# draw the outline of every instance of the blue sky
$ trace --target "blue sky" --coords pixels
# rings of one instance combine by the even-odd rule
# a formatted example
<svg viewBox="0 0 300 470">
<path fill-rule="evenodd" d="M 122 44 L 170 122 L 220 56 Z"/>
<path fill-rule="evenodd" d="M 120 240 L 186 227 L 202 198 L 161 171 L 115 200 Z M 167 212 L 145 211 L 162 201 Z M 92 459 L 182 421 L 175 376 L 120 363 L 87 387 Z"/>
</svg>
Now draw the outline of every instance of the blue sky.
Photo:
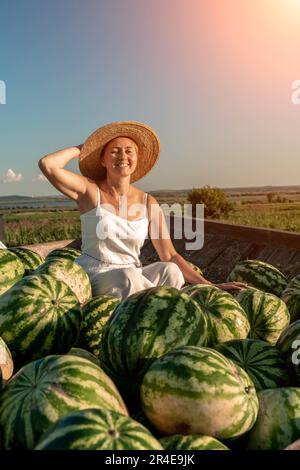
<svg viewBox="0 0 300 470">
<path fill-rule="evenodd" d="M 49 182 L 39 180 L 38 159 L 47 153 L 81 143 L 98 127 L 112 121 L 135 120 L 144 122 L 153 127 L 161 138 L 161 158 L 150 174 L 135 184 L 145 190 L 193 188 L 208 184 L 219 187 L 299 184 L 300 107 L 291 104 L 291 82 L 300 78 L 300 1 L 292 0 L 201 0 L 97 0 L 59 0 L 43 1 L 29 0 L 25 2 L 2 0 L 0 22 L 0 79 L 6 83 L 6 104 L 0 104 L 0 194 L 44 195 L 59 194 Z M 79 172 L 75 159 L 66 168 Z"/>
</svg>

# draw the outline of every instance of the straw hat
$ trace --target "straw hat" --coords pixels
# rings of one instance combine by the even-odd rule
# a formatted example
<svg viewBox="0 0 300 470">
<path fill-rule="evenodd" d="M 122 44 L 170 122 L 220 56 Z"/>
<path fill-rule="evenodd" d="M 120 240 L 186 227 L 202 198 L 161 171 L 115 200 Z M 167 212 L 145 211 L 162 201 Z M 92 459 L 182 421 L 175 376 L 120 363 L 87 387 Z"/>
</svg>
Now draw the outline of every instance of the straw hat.
<svg viewBox="0 0 300 470">
<path fill-rule="evenodd" d="M 151 169 L 159 158 L 160 146 L 160 142 L 158 137 L 154 131 L 148 126 L 142 123 L 134 121 L 117 121 L 103 126 L 94 131 L 85 141 L 81 150 L 79 162 L 79 167 L 82 174 L 95 180 L 102 179 L 106 176 L 106 169 L 100 163 L 100 156 L 104 146 L 111 140 L 117 137 L 128 137 L 135 141 L 139 149 L 136 169 L 130 178 L 130 182 L 137 181 L 146 175 Z"/>
</svg>

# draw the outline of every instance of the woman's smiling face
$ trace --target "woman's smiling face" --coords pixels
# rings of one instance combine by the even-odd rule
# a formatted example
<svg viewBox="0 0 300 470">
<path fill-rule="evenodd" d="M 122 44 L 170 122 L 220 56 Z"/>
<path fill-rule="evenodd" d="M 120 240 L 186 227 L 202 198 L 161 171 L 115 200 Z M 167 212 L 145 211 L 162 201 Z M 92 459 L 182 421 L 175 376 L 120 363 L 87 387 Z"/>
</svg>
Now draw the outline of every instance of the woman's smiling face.
<svg viewBox="0 0 300 470">
<path fill-rule="evenodd" d="M 137 163 L 138 153 L 138 148 L 136 143 L 132 139 L 125 137 L 118 137 L 111 140 L 106 146 L 103 154 L 101 160 L 101 164 L 106 167 L 107 173 L 113 175 L 126 176 L 130 175 L 135 171 Z"/>
</svg>

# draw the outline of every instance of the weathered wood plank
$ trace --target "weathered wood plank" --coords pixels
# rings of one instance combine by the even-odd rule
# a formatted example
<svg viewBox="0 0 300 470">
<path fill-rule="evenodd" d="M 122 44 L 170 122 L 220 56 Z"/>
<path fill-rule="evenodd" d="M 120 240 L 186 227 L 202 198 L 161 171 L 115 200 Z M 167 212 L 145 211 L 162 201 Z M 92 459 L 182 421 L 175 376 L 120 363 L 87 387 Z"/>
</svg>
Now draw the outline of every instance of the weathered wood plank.
<svg viewBox="0 0 300 470">
<path fill-rule="evenodd" d="M 194 241 L 184 237 L 180 239 L 174 239 L 173 221 L 171 217 L 170 232 L 176 250 L 186 259 L 201 267 L 204 271 L 204 275 L 217 282 L 224 281 L 229 273 L 237 262 L 242 259 L 258 259 L 272 264 L 280 269 L 290 277 L 300 273 L 300 234 L 261 228 L 241 226 L 212 221 L 205 221 L 204 230 L 204 245 L 202 249 L 195 251 L 186 249 L 186 243 Z M 66 246 L 81 249 L 81 239 L 75 240 L 64 240 L 41 244 L 24 245 L 45 257 L 53 249 Z M 144 265 L 160 260 L 149 237 L 147 237 L 141 251 L 141 260 Z"/>
<path fill-rule="evenodd" d="M 266 262 L 272 264 L 278 268 L 283 270 L 290 265 L 291 260 L 294 258 L 297 252 L 294 248 L 284 247 L 279 247 L 274 250 L 274 251 L 270 256 L 266 258 Z"/>
<path fill-rule="evenodd" d="M 217 276 L 219 281 L 220 280 L 224 281 L 237 263 L 242 259 L 246 259 L 245 258 L 244 254 L 248 252 L 250 244 L 248 242 L 232 241 L 228 246 L 228 243 L 224 250 L 209 266 L 206 270 L 207 276 Z"/>
<path fill-rule="evenodd" d="M 206 234 L 205 238 L 204 247 L 193 255 L 193 258 L 196 262 L 196 264 L 204 268 L 208 267 L 226 248 L 228 244 L 224 238 Z"/>
<path fill-rule="evenodd" d="M 249 246 L 248 250 L 244 251 L 243 258 L 240 259 L 258 259 L 259 254 L 265 245 L 249 242 Z"/>
<path fill-rule="evenodd" d="M 288 265 L 286 266 L 285 273 L 288 277 L 290 279 L 295 276 L 299 274 L 300 274 L 300 249 L 290 261 Z"/>
<path fill-rule="evenodd" d="M 267 262 L 267 259 L 276 251 L 276 247 L 269 245 L 265 246 L 261 246 L 261 248 L 258 252 L 256 258 L 257 259 L 262 261 Z"/>
<path fill-rule="evenodd" d="M 211 221 L 205 221 L 205 233 L 220 235 L 222 235 L 229 239 L 244 240 L 248 240 L 254 243 L 279 246 L 282 245 L 292 247 L 299 249 L 300 245 L 300 234 L 298 233 L 272 229 L 261 228 L 231 224 L 225 224 L 221 222 Z"/>
</svg>

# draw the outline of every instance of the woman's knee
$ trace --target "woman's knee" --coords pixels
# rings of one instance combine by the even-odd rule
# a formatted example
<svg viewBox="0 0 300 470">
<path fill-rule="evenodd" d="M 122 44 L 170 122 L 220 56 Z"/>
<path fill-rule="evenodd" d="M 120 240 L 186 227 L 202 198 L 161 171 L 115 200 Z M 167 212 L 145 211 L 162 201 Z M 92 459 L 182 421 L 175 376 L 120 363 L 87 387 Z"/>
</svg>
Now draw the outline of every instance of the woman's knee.
<svg viewBox="0 0 300 470">
<path fill-rule="evenodd" d="M 130 289 L 131 286 L 134 281 L 136 274 L 132 268 L 122 268 L 118 269 L 115 269 L 110 272 L 110 282 L 111 286 L 115 286 L 122 289 Z"/>
<path fill-rule="evenodd" d="M 144 288 L 140 278 L 141 278 L 140 274 L 136 270 L 132 268 L 119 268 L 101 274 L 95 279 L 93 281 L 92 289 L 95 294 L 92 295 L 106 294 L 110 294 L 115 296 L 121 299 L 123 299 L 135 292 Z"/>
<path fill-rule="evenodd" d="M 182 272 L 178 265 L 174 262 L 169 261 L 163 263 L 163 267 L 166 273 L 168 280 L 170 284 L 168 285 L 179 288 L 185 283 L 185 280 Z"/>
</svg>

